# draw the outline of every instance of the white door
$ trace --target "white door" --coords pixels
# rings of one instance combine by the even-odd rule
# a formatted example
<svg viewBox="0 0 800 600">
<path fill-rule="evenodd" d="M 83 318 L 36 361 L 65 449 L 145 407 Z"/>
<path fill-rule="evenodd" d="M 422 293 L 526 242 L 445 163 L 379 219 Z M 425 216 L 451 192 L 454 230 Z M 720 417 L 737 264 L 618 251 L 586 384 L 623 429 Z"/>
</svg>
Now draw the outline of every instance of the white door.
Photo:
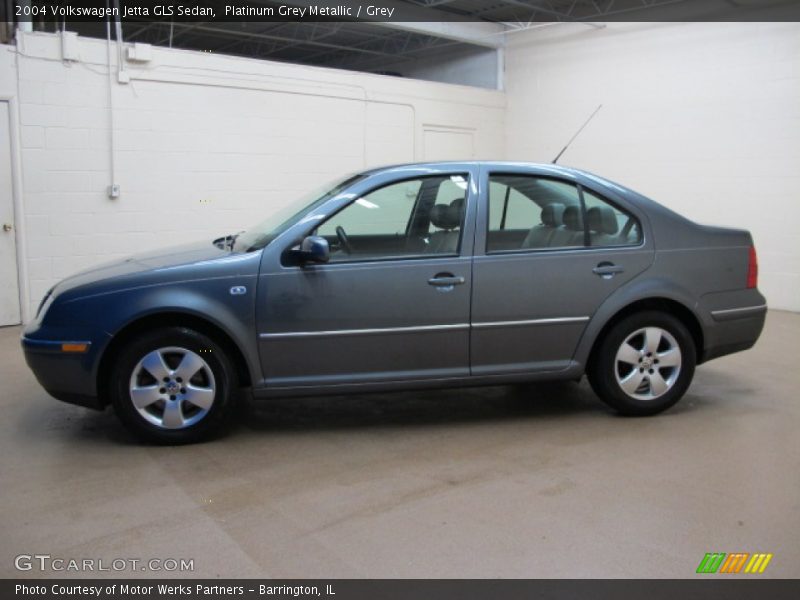
<svg viewBox="0 0 800 600">
<path fill-rule="evenodd" d="M 425 127 L 424 132 L 424 156 L 426 161 L 470 160 L 474 159 L 474 137 L 473 130 L 442 127 Z"/>
<path fill-rule="evenodd" d="M 17 267 L 12 179 L 9 105 L 8 101 L 0 101 L 0 326 L 20 324 L 21 320 L 20 315 L 19 288 Z"/>
</svg>

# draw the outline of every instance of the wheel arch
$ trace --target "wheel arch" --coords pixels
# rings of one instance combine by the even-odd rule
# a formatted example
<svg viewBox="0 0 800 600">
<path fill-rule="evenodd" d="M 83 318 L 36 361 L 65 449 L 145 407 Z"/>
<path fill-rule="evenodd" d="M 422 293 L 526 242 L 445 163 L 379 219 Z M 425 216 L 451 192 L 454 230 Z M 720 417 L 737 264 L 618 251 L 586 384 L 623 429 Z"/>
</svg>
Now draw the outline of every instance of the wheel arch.
<svg viewBox="0 0 800 600">
<path fill-rule="evenodd" d="M 187 327 L 210 337 L 221 346 L 232 360 L 240 386 L 247 387 L 252 385 L 253 377 L 248 363 L 241 349 L 232 336 L 219 325 L 198 315 L 174 310 L 170 310 L 145 315 L 132 320 L 114 334 L 104 349 L 99 361 L 96 378 L 98 394 L 103 405 L 108 404 L 105 392 L 109 383 L 111 369 L 114 359 L 127 342 L 142 333 L 163 327 Z"/>
<path fill-rule="evenodd" d="M 690 308 L 683 303 L 672 298 L 660 296 L 653 296 L 639 299 L 629 303 L 616 311 L 603 325 L 593 339 L 586 358 L 587 366 L 594 358 L 598 347 L 610 329 L 623 319 L 633 314 L 647 310 L 656 310 L 670 314 L 680 320 L 688 329 L 694 342 L 698 359 L 697 364 L 701 362 L 700 358 L 703 353 L 705 338 L 700 320 Z"/>
</svg>

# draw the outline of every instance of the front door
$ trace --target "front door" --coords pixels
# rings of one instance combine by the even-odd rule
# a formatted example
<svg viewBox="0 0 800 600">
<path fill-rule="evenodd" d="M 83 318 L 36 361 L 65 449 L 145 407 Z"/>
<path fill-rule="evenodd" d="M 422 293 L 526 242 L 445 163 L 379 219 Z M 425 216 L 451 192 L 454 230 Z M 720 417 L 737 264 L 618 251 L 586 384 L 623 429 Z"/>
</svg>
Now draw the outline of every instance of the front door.
<svg viewBox="0 0 800 600">
<path fill-rule="evenodd" d="M 349 204 L 307 233 L 326 237 L 332 250 L 329 264 L 287 265 L 285 251 L 268 247 L 260 276 L 258 298 L 259 347 L 266 387 L 330 386 L 458 377 L 469 375 L 469 326 L 472 235 L 476 194 L 476 168 L 467 164 L 462 170 L 438 171 L 429 169 L 414 176 L 405 171 L 398 179 L 377 182 L 361 181 Z"/>
<path fill-rule="evenodd" d="M 489 200 L 479 219 L 473 274 L 472 344 L 472 375 L 484 375 L 529 372 L 560 371 L 569 366 L 580 338 L 590 319 L 605 298 L 646 269 L 652 263 L 654 254 L 651 240 L 644 238 L 641 218 L 572 181 L 535 173 L 522 169 L 484 173 L 484 191 Z"/>
<path fill-rule="evenodd" d="M 21 322 L 19 298 L 19 287 L 17 266 L 15 224 L 14 217 L 10 134 L 9 103 L 5 101 L 0 101 L 0 283 L 0 326 L 19 324 Z"/>
</svg>

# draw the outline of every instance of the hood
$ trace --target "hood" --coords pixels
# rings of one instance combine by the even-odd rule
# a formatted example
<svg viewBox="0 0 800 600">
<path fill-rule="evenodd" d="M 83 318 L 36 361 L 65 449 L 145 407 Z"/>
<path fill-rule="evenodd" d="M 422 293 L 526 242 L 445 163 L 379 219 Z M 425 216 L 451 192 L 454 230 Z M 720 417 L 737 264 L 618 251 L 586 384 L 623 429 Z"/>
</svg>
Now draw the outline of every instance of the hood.
<svg viewBox="0 0 800 600">
<path fill-rule="evenodd" d="M 144 272 L 159 271 L 192 265 L 231 256 L 230 250 L 221 248 L 208 241 L 194 243 L 141 253 L 122 259 L 99 265 L 71 276 L 58 283 L 54 290 L 54 294 L 60 294 L 76 289 L 112 280 L 116 282 Z"/>
</svg>

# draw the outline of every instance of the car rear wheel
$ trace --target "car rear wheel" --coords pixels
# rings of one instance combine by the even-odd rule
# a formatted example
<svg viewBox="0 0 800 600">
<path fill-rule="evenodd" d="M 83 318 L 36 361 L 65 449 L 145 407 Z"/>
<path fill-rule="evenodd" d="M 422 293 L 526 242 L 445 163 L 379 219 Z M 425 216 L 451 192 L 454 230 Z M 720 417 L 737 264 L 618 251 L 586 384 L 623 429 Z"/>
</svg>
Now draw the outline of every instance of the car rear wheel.
<svg viewBox="0 0 800 600">
<path fill-rule="evenodd" d="M 622 414 L 638 416 L 657 414 L 672 406 L 684 395 L 693 377 L 696 360 L 696 350 L 693 338 L 683 323 L 673 315 L 657 311 L 648 311 L 633 314 L 616 323 L 607 333 L 596 349 L 587 371 L 590 383 L 595 392 L 602 400 Z"/>
<path fill-rule="evenodd" d="M 221 348 L 209 337 L 192 329 L 175 327 L 148 332 L 134 339 L 124 347 L 117 357 L 110 380 L 111 401 L 119 418 L 137 436 L 148 441 L 174 444 L 195 442 L 209 437 L 220 430 L 231 413 L 234 371 Z"/>
</svg>

